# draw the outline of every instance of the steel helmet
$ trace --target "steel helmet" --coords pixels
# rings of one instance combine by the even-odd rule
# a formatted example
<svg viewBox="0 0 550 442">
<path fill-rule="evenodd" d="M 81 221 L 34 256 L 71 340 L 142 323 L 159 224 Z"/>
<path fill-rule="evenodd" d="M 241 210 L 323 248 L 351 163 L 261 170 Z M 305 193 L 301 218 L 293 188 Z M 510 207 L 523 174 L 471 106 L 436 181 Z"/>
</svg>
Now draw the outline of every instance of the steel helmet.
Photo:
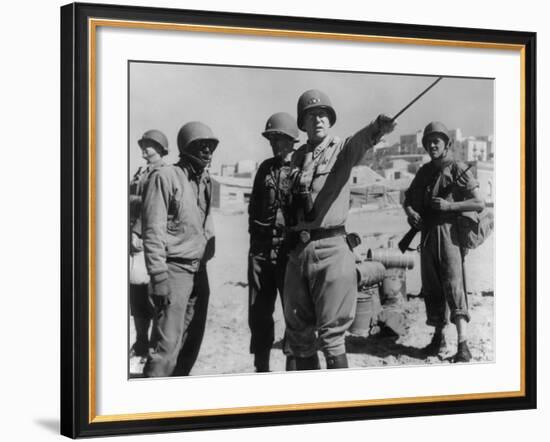
<svg viewBox="0 0 550 442">
<path fill-rule="evenodd" d="M 219 141 L 214 135 L 210 127 L 200 122 L 189 122 L 182 126 L 178 132 L 177 143 L 179 151 L 182 152 L 186 150 L 192 142 L 199 140 L 206 140 L 212 142 L 212 148 L 214 149 L 218 146 Z"/>
<path fill-rule="evenodd" d="M 331 126 L 336 122 L 336 113 L 327 95 L 321 91 L 313 89 L 305 92 L 301 95 L 298 101 L 297 111 L 298 117 L 297 123 L 299 128 L 304 132 L 303 122 L 305 114 L 309 109 L 318 108 L 326 109 L 329 113 L 329 118 Z"/>
<path fill-rule="evenodd" d="M 161 131 L 153 129 L 146 131 L 138 141 L 139 146 L 143 149 L 150 146 L 151 141 L 156 146 L 161 148 L 160 155 L 164 156 L 168 154 L 168 147 L 169 145 L 167 137 Z"/>
<path fill-rule="evenodd" d="M 425 147 L 426 140 L 429 136 L 433 134 L 437 134 L 441 136 L 445 139 L 446 144 L 449 144 L 450 139 L 447 127 L 442 123 L 437 121 L 433 121 L 428 124 L 425 128 L 423 133 L 422 142 L 423 146 Z"/>
<path fill-rule="evenodd" d="M 293 117 L 287 113 L 283 112 L 279 112 L 274 114 L 268 119 L 265 128 L 265 130 L 262 134 L 265 138 L 270 139 L 270 134 L 282 134 L 286 135 L 294 140 L 294 142 L 297 142 L 299 137 L 299 131 L 297 126 Z"/>
</svg>

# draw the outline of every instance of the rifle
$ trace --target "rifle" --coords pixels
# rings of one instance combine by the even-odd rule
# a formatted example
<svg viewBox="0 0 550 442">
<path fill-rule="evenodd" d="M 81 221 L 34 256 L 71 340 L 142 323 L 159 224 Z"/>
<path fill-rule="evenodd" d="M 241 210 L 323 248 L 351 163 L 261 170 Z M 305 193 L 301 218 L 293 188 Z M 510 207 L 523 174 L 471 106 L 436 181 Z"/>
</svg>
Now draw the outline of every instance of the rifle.
<svg viewBox="0 0 550 442">
<path fill-rule="evenodd" d="M 416 235 L 420 231 L 414 227 L 411 227 L 409 230 L 398 243 L 398 247 L 403 254 L 409 249 L 410 244 Z M 447 198 L 458 183 L 460 179 L 464 176 L 473 165 L 469 165 L 466 169 L 464 169 L 458 177 L 450 184 L 446 187 L 439 197 L 444 199 Z"/>
</svg>

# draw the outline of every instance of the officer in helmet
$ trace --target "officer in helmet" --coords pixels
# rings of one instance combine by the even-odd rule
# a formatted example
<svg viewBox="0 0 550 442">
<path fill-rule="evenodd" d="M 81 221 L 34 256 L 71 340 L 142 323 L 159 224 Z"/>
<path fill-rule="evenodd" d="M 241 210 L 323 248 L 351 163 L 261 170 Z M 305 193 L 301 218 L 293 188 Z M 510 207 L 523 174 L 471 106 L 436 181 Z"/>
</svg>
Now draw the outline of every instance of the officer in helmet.
<svg viewBox="0 0 550 442">
<path fill-rule="evenodd" d="M 214 235 L 210 210 L 211 196 L 211 181 L 207 168 L 219 141 L 209 127 L 200 122 L 190 122 L 180 128 L 177 139 L 180 156 L 178 163 L 155 170 L 151 175 L 144 192 L 143 222 L 143 242 L 147 267 L 151 277 L 152 293 L 151 297 L 155 308 L 152 337 L 153 350 L 149 355 L 144 368 L 144 375 L 148 377 L 188 375 L 196 359 L 202 341 L 206 319 L 209 294 L 209 288 L 205 264 L 214 254 Z"/>
<path fill-rule="evenodd" d="M 152 171 L 165 165 L 163 159 L 168 153 L 168 140 L 162 132 L 157 130 L 147 130 L 138 141 L 146 166 L 138 168 L 130 183 L 130 222 L 131 240 L 129 249 L 131 258 L 136 261 L 141 258 L 143 253 L 141 215 L 143 189 Z M 130 313 L 133 318 L 136 332 L 136 340 L 133 344 L 130 351 L 131 356 L 137 356 L 143 359 L 148 355 L 149 341 L 148 333 L 152 317 L 152 313 L 148 299 L 148 284 L 146 275 L 142 275 L 134 279 L 131 273 L 130 294 Z M 132 270 L 138 267 L 132 266 Z"/>
<path fill-rule="evenodd" d="M 336 123 L 336 112 L 326 94 L 318 90 L 308 90 L 302 94 L 298 101 L 298 127 L 307 134 L 307 141 L 292 156 L 289 183 L 291 202 L 286 206 L 287 216 L 290 221 L 289 246 L 290 250 L 283 290 L 287 348 L 296 359 L 296 369 L 302 370 L 319 368 L 318 349 L 323 351 L 328 369 L 348 367 L 344 335 L 351 324 L 355 313 L 357 284 L 355 265 L 355 257 L 346 240 L 345 225 L 349 208 L 350 190 L 349 180 L 352 168 L 358 164 L 368 150 L 378 143 L 382 136 L 392 131 L 395 125 L 390 118 L 382 115 L 350 137 L 343 139 L 331 134 L 331 127 Z"/>
<path fill-rule="evenodd" d="M 251 333 L 250 351 L 254 356 L 254 364 L 257 372 L 269 372 L 270 351 L 274 340 L 274 327 L 273 314 L 278 291 L 282 295 L 287 254 L 283 247 L 283 237 L 285 222 L 282 211 L 284 191 L 281 187 L 283 180 L 281 176 L 288 172 L 288 165 L 296 142 L 298 142 L 299 132 L 294 118 L 283 112 L 272 114 L 267 121 L 263 135 L 269 141 L 274 156 L 261 163 L 255 177 L 249 205 L 249 223 L 250 243 L 248 267 L 249 301 L 249 309 L 248 320 Z M 287 358 L 287 369 L 292 369 L 292 359 Z"/>
<path fill-rule="evenodd" d="M 443 330 L 450 312 L 450 321 L 456 325 L 458 339 L 457 353 L 451 357 L 451 362 L 468 362 L 472 358 L 467 342 L 467 324 L 470 319 L 466 294 L 464 261 L 465 253 L 456 239 L 456 216 L 459 212 L 470 211 L 481 211 L 485 206 L 479 190 L 479 184 L 464 163 L 455 160 L 450 149 L 452 143 L 447 129 L 443 123 L 435 121 L 425 127 L 422 140 L 423 146 L 432 160 L 420 168 L 406 193 L 404 208 L 411 226 L 421 231 L 421 270 L 422 290 L 426 306 L 427 324 L 436 328 L 431 341 L 424 349 L 426 355 L 441 356 L 446 349 L 446 345 Z"/>
</svg>

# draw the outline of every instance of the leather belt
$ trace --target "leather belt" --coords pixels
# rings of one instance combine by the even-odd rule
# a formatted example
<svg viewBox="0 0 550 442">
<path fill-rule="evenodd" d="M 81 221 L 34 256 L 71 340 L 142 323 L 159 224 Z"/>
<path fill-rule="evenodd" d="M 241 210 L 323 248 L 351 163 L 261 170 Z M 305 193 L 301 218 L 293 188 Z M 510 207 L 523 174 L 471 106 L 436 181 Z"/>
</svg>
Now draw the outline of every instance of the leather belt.
<svg viewBox="0 0 550 442">
<path fill-rule="evenodd" d="M 291 248 L 293 248 L 299 243 L 307 244 L 309 242 L 333 237 L 346 235 L 346 231 L 344 226 L 336 226 L 338 227 L 324 228 L 314 229 L 310 230 L 306 230 L 294 231 L 289 233 L 289 240 Z"/>
<path fill-rule="evenodd" d="M 183 265 L 193 266 L 197 266 L 200 262 L 200 260 L 198 259 L 183 258 L 177 257 L 167 257 L 165 262 L 171 262 Z"/>
</svg>

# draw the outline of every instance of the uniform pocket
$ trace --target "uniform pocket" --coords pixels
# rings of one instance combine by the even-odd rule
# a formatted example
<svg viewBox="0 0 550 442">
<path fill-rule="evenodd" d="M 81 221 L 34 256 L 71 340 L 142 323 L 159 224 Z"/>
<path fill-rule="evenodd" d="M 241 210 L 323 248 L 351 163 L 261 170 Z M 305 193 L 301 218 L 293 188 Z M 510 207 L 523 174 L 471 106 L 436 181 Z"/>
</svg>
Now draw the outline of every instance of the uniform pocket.
<svg viewBox="0 0 550 442">
<path fill-rule="evenodd" d="M 317 261 L 323 261 L 340 256 L 342 253 L 340 249 L 343 249 L 349 252 L 349 247 L 348 247 L 344 236 L 336 236 L 338 237 L 327 238 L 316 241 L 314 245 L 313 252 L 315 257 Z"/>
</svg>

